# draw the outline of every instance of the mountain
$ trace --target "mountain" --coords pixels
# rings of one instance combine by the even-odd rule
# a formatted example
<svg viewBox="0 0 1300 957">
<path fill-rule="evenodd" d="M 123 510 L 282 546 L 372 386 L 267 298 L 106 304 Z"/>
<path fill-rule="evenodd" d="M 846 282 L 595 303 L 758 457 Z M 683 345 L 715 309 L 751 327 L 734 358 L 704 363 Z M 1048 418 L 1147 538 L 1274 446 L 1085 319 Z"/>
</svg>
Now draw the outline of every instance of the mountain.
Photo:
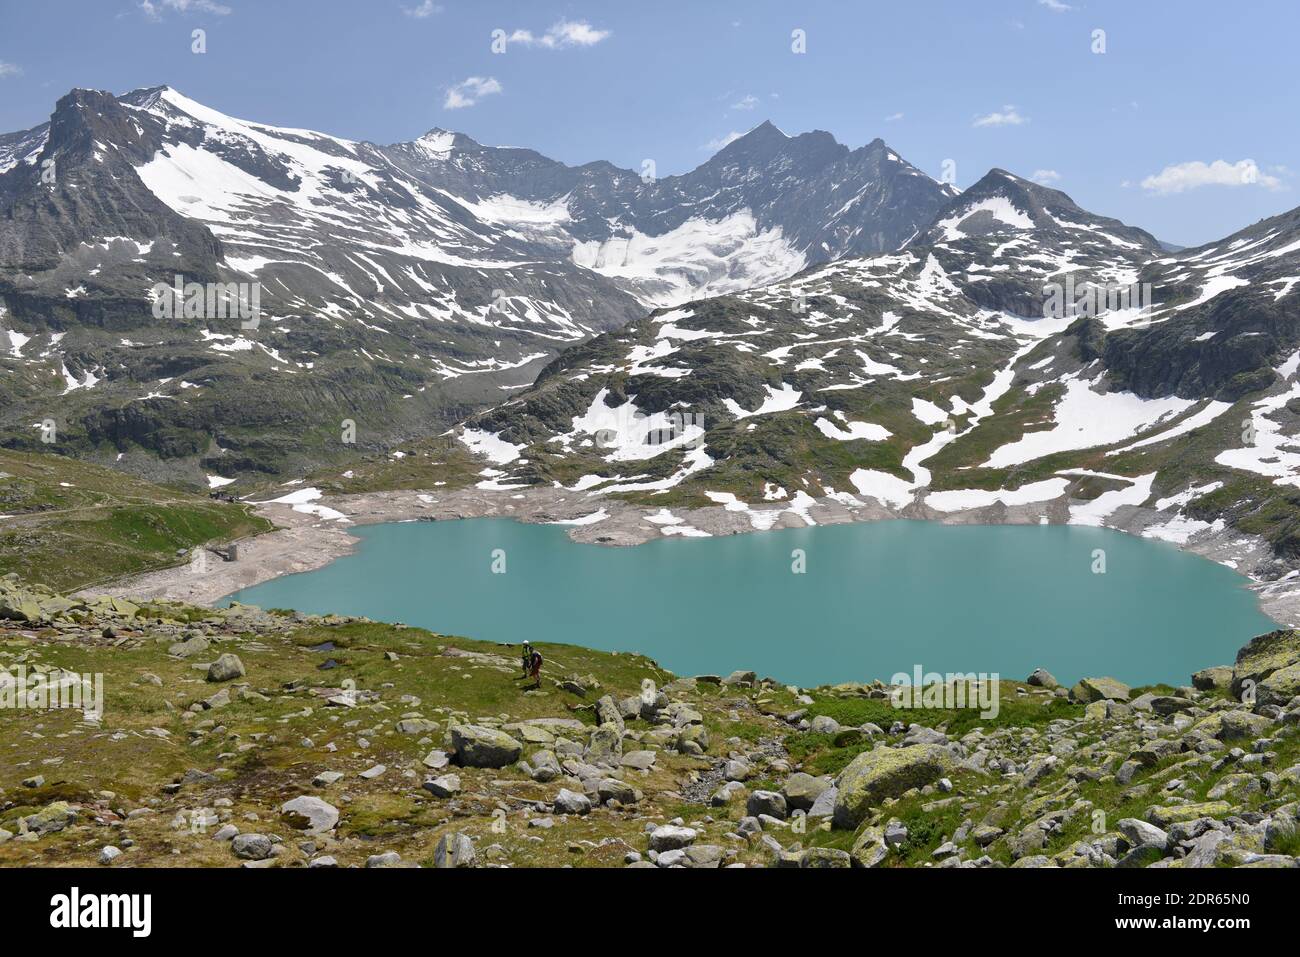
<svg viewBox="0 0 1300 957">
<path fill-rule="evenodd" d="M 1215 244 L 1171 254 L 1149 233 L 1083 210 L 1064 194 L 996 169 L 940 209 L 932 223 L 898 252 L 830 263 L 763 287 L 668 308 L 566 351 L 544 369 L 533 387 L 465 423 L 460 442 L 491 460 L 479 484 L 486 489 L 554 483 L 597 499 L 610 493 L 648 505 L 724 506 L 748 513 L 755 527 L 769 527 L 785 511 L 805 521 L 814 502 L 858 509 L 882 505 L 904 515 L 930 519 L 963 509 L 1060 502 L 1059 516 L 1083 524 L 1130 522 L 1143 534 L 1177 541 L 1222 539 L 1233 528 L 1265 537 L 1284 560 L 1300 558 L 1300 412 L 1299 210 L 1263 222 Z"/>
<path fill-rule="evenodd" d="M 201 472 L 292 471 L 349 451 L 341 440 L 351 420 L 361 447 L 379 448 L 438 430 L 529 382 L 556 351 L 644 315 L 647 308 L 782 279 L 813 262 L 895 248 L 917 232 L 954 193 L 906 163 L 879 140 L 852 151 L 821 131 L 790 137 L 764 123 L 689 174 L 654 179 L 601 162 L 572 168 L 528 150 L 485 147 L 460 134 L 435 130 L 412 142 L 385 146 L 234 119 L 163 86 L 122 95 L 77 89 L 59 101 L 48 125 L 0 137 L 0 325 L 9 340 L 0 357 L 0 442 L 39 448 L 31 423 L 56 420 L 61 451 L 100 458 L 153 477 L 201 478 Z M 156 315 L 157 283 L 237 284 L 196 310 Z"/>
</svg>

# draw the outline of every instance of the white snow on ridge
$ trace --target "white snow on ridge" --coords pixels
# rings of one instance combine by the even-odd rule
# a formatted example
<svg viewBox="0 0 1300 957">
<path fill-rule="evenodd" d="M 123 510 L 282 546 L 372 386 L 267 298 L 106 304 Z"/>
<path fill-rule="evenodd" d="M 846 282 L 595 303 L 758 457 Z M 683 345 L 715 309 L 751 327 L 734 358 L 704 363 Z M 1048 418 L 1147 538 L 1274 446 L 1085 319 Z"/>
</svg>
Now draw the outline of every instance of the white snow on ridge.
<svg viewBox="0 0 1300 957">
<path fill-rule="evenodd" d="M 1055 425 L 1047 430 L 1027 432 L 1018 440 L 996 449 L 983 466 L 996 469 L 1021 464 L 1059 452 L 1109 445 L 1135 435 L 1191 408 L 1197 401 L 1169 397 L 1148 400 L 1127 392 L 1096 393 L 1087 381 L 1072 379 L 1066 383 L 1066 393 L 1058 402 L 1054 411 Z"/>
<path fill-rule="evenodd" d="M 802 392 L 787 383 L 782 382 L 780 390 L 773 389 L 770 385 L 763 385 L 768 395 L 755 411 L 746 411 L 734 399 L 726 398 L 723 403 L 730 413 L 738 419 L 743 419 L 761 415 L 791 410 L 797 406 L 802 397 Z"/>
<path fill-rule="evenodd" d="M 313 514 L 324 520 L 350 523 L 350 519 L 343 513 L 322 505 L 312 504 L 322 497 L 323 493 L 317 488 L 313 487 L 299 489 L 280 497 L 256 504 L 283 504 L 291 506 L 294 511 L 305 514 Z"/>
<path fill-rule="evenodd" d="M 475 429 L 464 429 L 458 439 L 473 452 L 484 456 L 496 464 L 506 464 L 519 458 L 522 447 L 508 442 L 500 438 L 499 434 Z"/>
<path fill-rule="evenodd" d="M 1197 429 L 1216 419 L 1231 407 L 1231 403 L 1219 401 L 1210 401 L 1205 408 L 1187 417 L 1171 428 L 1118 449 L 1107 452 L 1107 457 L 1134 449 L 1163 442 Z"/>
<path fill-rule="evenodd" d="M 820 416 L 816 421 L 815 425 L 821 433 L 829 438 L 844 441 L 863 439 L 870 441 L 882 441 L 893 435 L 887 429 L 876 424 L 856 421 L 850 421 L 845 423 L 843 428 L 830 420 Z"/>
<path fill-rule="evenodd" d="M 790 245 L 779 228 L 760 231 L 752 213 L 747 208 L 715 222 L 693 217 L 665 234 L 651 237 L 634 230 L 632 235 L 574 243 L 572 262 L 605 276 L 635 282 L 642 302 L 651 306 L 671 306 L 689 299 L 741 291 L 785 278 L 805 268 L 807 258 Z"/>
<path fill-rule="evenodd" d="M 558 520 L 550 522 L 547 524 L 573 526 L 584 526 L 598 523 L 609 518 L 609 514 L 604 507 L 595 512 L 578 518 L 563 520 Z"/>
<path fill-rule="evenodd" d="M 943 230 L 945 241 L 956 241 L 966 238 L 960 227 L 962 223 L 971 216 L 982 211 L 988 212 L 997 221 L 1017 229 L 1031 229 L 1035 226 L 1029 216 L 1015 206 L 1009 199 L 999 196 L 992 196 L 966 206 L 961 212 L 937 223 L 936 227 Z"/>
<path fill-rule="evenodd" d="M 1103 493 L 1096 498 L 1070 508 L 1070 524 L 1094 526 L 1103 526 L 1105 520 L 1119 508 L 1126 505 L 1139 506 L 1148 499 L 1157 473 L 1153 472 L 1145 475 L 1126 479 L 1130 483 L 1127 487 Z"/>
<path fill-rule="evenodd" d="M 924 500 L 925 504 L 941 512 L 952 512 L 989 506 L 1000 502 L 1009 506 L 1049 501 L 1062 495 L 1069 486 L 1068 479 L 1054 478 L 1025 485 L 1017 489 L 989 491 L 978 489 L 953 490 L 930 493 Z"/>
<path fill-rule="evenodd" d="M 1274 484 L 1300 486 L 1300 441 L 1283 433 L 1280 425 L 1270 418 L 1270 414 L 1281 409 L 1292 399 L 1300 398 L 1300 382 L 1283 392 L 1256 402 L 1251 406 L 1251 427 L 1254 433 L 1254 442 L 1245 444 L 1243 448 L 1223 450 L 1215 459 L 1215 463 L 1250 472 L 1274 479 Z"/>
<path fill-rule="evenodd" d="M 875 470 L 858 469 L 850 475 L 850 481 L 860 494 L 874 498 L 889 507 L 901 508 L 912 502 L 914 485 L 896 476 Z"/>
<path fill-rule="evenodd" d="M 25 345 L 30 342 L 32 337 L 23 334 L 11 329 L 6 332 L 10 343 L 10 355 L 15 358 L 22 358 L 22 350 Z"/>
</svg>

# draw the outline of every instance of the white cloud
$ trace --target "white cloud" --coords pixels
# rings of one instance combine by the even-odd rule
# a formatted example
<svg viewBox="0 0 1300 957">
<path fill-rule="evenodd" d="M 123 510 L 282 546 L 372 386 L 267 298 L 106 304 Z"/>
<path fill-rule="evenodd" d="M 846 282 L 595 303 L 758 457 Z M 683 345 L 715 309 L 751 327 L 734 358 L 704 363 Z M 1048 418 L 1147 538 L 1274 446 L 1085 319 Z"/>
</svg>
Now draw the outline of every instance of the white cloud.
<svg viewBox="0 0 1300 957">
<path fill-rule="evenodd" d="M 412 7 L 403 7 L 404 13 L 413 18 L 421 19 L 426 18 L 443 11 L 443 7 L 432 0 L 424 0 L 418 6 Z"/>
<path fill-rule="evenodd" d="M 905 117 L 903 112 L 897 112 L 885 117 L 885 122 L 893 122 L 901 120 Z"/>
<path fill-rule="evenodd" d="M 745 135 L 743 132 L 732 131 L 724 136 L 712 140 L 700 147 L 703 151 L 716 152 Z"/>
<path fill-rule="evenodd" d="M 1061 13 L 1068 12 L 1074 8 L 1070 5 L 1065 3 L 1060 0 L 1038 0 L 1039 4 L 1056 13 Z"/>
<path fill-rule="evenodd" d="M 997 111 L 981 116 L 977 116 L 973 123 L 974 127 L 993 127 L 1021 125 L 1029 122 L 1028 118 L 1022 116 L 1015 105 L 1005 105 L 1001 111 Z"/>
<path fill-rule="evenodd" d="M 528 30 L 516 30 L 507 37 L 508 43 L 517 43 L 526 46 L 536 46 L 548 49 L 560 49 L 577 46 L 593 46 L 612 35 L 612 31 L 598 29 L 593 27 L 586 21 L 573 21 L 561 20 L 550 27 L 544 34 L 536 35 Z"/>
<path fill-rule="evenodd" d="M 139 7 L 150 20 L 161 20 L 163 11 L 170 10 L 181 13 L 198 12 L 222 16 L 228 15 L 232 12 L 230 7 L 208 0 L 141 0 Z"/>
<path fill-rule="evenodd" d="M 1166 166 L 1163 170 L 1142 180 L 1141 185 L 1144 189 L 1160 194 L 1174 194 L 1206 186 L 1224 186 L 1233 187 L 1257 185 L 1270 189 L 1281 189 L 1281 181 L 1275 176 L 1262 172 L 1254 160 L 1244 159 L 1233 164 L 1221 159 L 1207 164 L 1200 161 L 1193 161 Z"/>
<path fill-rule="evenodd" d="M 1050 169 L 1036 169 L 1030 178 L 1041 185 L 1049 185 L 1059 181 L 1061 177 L 1057 171 Z"/>
<path fill-rule="evenodd" d="M 747 94 L 739 100 L 731 105 L 732 110 L 738 110 L 751 111 L 756 108 L 760 101 L 757 97 L 751 94 Z"/>
<path fill-rule="evenodd" d="M 9 63 L 4 61 L 0 61 L 0 78 L 11 76 L 21 75 L 23 71 L 20 67 L 15 64 Z"/>
<path fill-rule="evenodd" d="M 502 85 L 493 77 L 484 77 L 472 76 L 454 85 L 449 88 L 443 105 L 445 109 L 459 109 L 475 105 L 483 97 L 495 94 L 500 94 L 503 90 Z"/>
</svg>

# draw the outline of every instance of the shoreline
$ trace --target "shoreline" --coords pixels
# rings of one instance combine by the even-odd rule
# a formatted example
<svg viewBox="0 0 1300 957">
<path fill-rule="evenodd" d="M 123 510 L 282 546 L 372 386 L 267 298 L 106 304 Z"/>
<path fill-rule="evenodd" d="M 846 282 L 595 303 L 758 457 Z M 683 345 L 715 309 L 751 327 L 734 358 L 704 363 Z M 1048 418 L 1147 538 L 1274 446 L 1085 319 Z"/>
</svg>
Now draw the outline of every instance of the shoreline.
<svg viewBox="0 0 1300 957">
<path fill-rule="evenodd" d="M 695 537 L 755 533 L 778 529 L 904 519 L 968 525 L 1069 524 L 1071 499 L 1065 497 L 1020 505 L 997 504 L 954 511 L 939 511 L 917 501 L 895 510 L 865 496 L 806 499 L 796 506 L 787 503 L 739 508 L 735 502 L 693 509 L 658 510 L 570 490 L 548 487 L 513 490 L 391 491 L 313 499 L 303 504 L 265 503 L 255 511 L 275 523 L 277 530 L 240 541 L 238 559 L 228 563 L 210 553 L 204 573 L 189 564 L 149 572 L 79 592 L 85 594 L 110 593 L 131 599 L 171 599 L 209 606 L 226 595 L 282 576 L 315 570 L 353 552 L 360 539 L 349 532 L 355 526 L 392 522 L 443 521 L 476 518 L 508 518 L 526 523 L 566 525 L 571 541 L 625 548 L 664 537 Z M 1247 579 L 1262 612 L 1283 627 L 1300 627 L 1300 577 L 1265 579 L 1260 572 L 1275 573 L 1283 567 L 1264 540 L 1229 529 L 1208 529 L 1181 542 L 1155 538 L 1181 550 L 1223 564 Z M 1168 522 L 1169 513 L 1123 504 L 1107 517 L 1103 527 L 1141 537 L 1144 529 Z"/>
</svg>

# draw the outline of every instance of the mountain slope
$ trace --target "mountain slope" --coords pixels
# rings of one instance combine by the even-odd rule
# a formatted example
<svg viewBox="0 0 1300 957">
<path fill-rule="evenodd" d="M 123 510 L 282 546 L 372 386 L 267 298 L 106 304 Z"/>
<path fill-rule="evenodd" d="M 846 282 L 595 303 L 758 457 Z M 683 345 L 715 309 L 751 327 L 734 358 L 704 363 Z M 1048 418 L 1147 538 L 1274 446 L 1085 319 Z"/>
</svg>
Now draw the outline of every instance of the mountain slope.
<svg viewBox="0 0 1300 957">
<path fill-rule="evenodd" d="M 1300 339 L 1293 288 L 1300 276 L 1298 215 L 1279 216 L 1218 244 L 1169 256 L 1151 235 L 1081 209 L 1066 196 L 996 169 L 944 208 L 920 238 L 897 253 L 830 264 L 767 287 L 665 310 L 566 352 L 544 370 L 534 387 L 466 423 L 461 442 L 492 459 L 480 482 L 484 488 L 556 483 L 588 494 L 629 496 L 645 504 L 721 505 L 749 513 L 754 527 L 769 527 L 785 513 L 811 522 L 813 501 L 858 509 L 879 505 L 920 518 L 967 509 L 1062 502 L 1053 519 L 1094 525 L 1134 520 L 1143 533 L 1179 542 L 1222 534 L 1229 526 L 1266 537 L 1285 560 L 1300 556 L 1300 451 L 1290 436 L 1300 422 Z"/>
<path fill-rule="evenodd" d="M 486 148 L 461 135 L 434 131 L 412 143 L 383 146 L 233 119 L 164 87 L 117 96 L 79 89 L 60 100 L 49 125 L 0 138 L 0 323 L 9 341 L 0 354 L 0 441 L 35 448 L 31 422 L 58 420 L 62 451 L 99 457 L 139 471 L 202 481 L 202 472 L 287 471 L 350 453 L 341 440 L 346 420 L 357 423 L 357 443 L 373 449 L 437 430 L 529 381 L 556 350 L 643 315 L 646 305 L 783 278 L 810 261 L 901 244 L 951 194 L 877 142 L 852 152 L 821 132 L 789 138 L 765 123 L 689 175 L 650 180 L 601 162 L 573 169 L 526 150 Z M 156 283 L 231 284 L 254 322 L 207 304 L 194 314 L 155 317 Z"/>
</svg>

